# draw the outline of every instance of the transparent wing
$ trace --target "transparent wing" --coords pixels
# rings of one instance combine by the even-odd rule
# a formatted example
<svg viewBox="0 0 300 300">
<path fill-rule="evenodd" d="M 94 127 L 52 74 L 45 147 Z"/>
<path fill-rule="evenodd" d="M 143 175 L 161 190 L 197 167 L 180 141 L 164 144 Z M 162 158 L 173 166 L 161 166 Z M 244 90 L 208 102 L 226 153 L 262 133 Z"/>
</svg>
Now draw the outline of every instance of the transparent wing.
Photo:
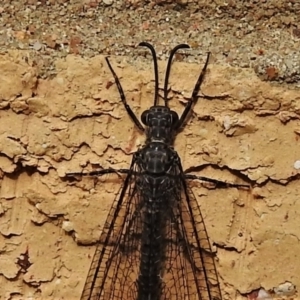
<svg viewBox="0 0 300 300">
<path fill-rule="evenodd" d="M 142 261 L 153 269 L 154 265 L 159 266 L 159 276 L 161 280 L 161 287 L 157 286 L 160 290 L 154 300 L 222 300 L 213 255 L 199 206 L 192 192 L 187 186 L 177 167 L 171 171 L 172 175 L 165 182 L 172 178 L 172 184 L 167 184 L 167 189 L 162 184 L 160 188 L 164 197 L 148 201 L 145 192 L 149 187 L 144 186 L 144 191 L 140 190 L 142 178 L 134 174 L 140 174 L 136 165 L 128 175 L 119 195 L 114 201 L 103 229 L 87 278 L 82 295 L 81 300 L 110 300 L 117 299 L 144 300 L 144 297 L 138 294 L 138 280 L 141 270 Z M 141 284 L 148 289 L 154 281 L 152 277 L 146 276 L 146 280 Z M 145 250 L 141 250 L 143 246 L 147 248 L 146 256 L 141 257 Z M 163 255 L 156 255 L 159 251 L 163 251 Z M 148 258 L 153 264 L 147 264 Z M 156 262 L 155 256 L 161 262 Z"/>
<path fill-rule="evenodd" d="M 133 172 L 129 173 L 125 179 L 123 187 L 113 203 L 106 221 L 89 270 L 82 294 L 81 300 L 95 300 L 136 299 L 137 292 L 136 281 L 138 276 L 140 257 L 139 245 L 141 230 L 141 212 L 143 204 L 140 200 L 140 197 L 135 184 L 135 175 L 134 168 L 132 168 Z"/>
<path fill-rule="evenodd" d="M 169 195 L 172 204 L 168 212 L 165 241 L 166 246 L 165 267 L 161 274 L 164 284 L 162 299 L 167 300 L 221 300 L 221 293 L 214 261 L 214 254 L 212 253 L 209 240 L 199 206 L 195 197 L 182 176 L 178 176 L 176 187 Z"/>
</svg>

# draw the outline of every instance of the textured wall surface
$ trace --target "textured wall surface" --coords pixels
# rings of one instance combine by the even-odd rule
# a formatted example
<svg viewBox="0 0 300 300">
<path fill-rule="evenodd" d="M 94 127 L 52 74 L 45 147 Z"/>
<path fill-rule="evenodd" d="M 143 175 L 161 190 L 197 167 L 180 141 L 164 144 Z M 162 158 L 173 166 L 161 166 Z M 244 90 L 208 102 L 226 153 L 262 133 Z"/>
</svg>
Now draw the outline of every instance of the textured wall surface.
<svg viewBox="0 0 300 300">
<path fill-rule="evenodd" d="M 56 61 L 57 76 L 46 80 L 38 79 L 38 71 L 31 62 L 26 61 L 24 52 L 11 51 L 1 55 L 0 64 L 0 288 L 0 299 L 79 299 L 95 247 L 110 207 L 122 183 L 122 179 L 114 175 L 108 175 L 100 179 L 87 178 L 74 182 L 63 177 L 66 172 L 103 167 L 125 168 L 129 166 L 132 153 L 143 144 L 144 138 L 133 125 L 121 104 L 116 86 L 103 57 L 98 56 L 88 60 L 70 55 L 65 59 Z M 208 95 L 231 95 L 225 99 L 204 100 L 200 98 L 186 127 L 177 137 L 174 147 L 180 154 L 185 169 L 196 167 L 196 174 L 236 183 L 248 183 L 252 185 L 251 191 L 232 189 L 210 189 L 197 182 L 191 184 L 201 207 L 208 232 L 217 254 L 217 265 L 224 299 L 262 299 L 262 288 L 275 298 L 295 293 L 294 285 L 299 288 L 300 248 L 300 187 L 299 183 L 300 155 L 300 91 L 260 81 L 252 70 L 213 65 L 213 59 L 201 90 Z M 152 64 L 141 62 L 131 65 L 121 58 L 117 61 L 112 57 L 111 62 L 120 78 L 129 103 L 138 115 L 153 103 L 153 77 Z M 172 98 L 169 105 L 181 114 L 203 65 L 174 62 L 171 76 Z M 159 62 L 162 87 L 165 62 Z"/>
</svg>

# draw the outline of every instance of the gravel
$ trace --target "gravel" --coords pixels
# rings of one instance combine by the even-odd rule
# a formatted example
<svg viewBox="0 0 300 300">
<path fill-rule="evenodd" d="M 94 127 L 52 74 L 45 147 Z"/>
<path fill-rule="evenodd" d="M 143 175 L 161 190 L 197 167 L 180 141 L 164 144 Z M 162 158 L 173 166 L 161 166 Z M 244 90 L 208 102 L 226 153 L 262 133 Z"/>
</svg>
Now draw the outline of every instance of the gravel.
<svg viewBox="0 0 300 300">
<path fill-rule="evenodd" d="M 193 48 L 184 59 L 190 62 L 197 62 L 205 59 L 205 52 L 209 51 L 213 53 L 215 62 L 245 68 L 252 67 L 261 79 L 300 86 L 300 29 L 299 20 L 300 2 L 296 0 L 291 1 L 277 0 L 255 0 L 199 1 L 179 0 L 175 1 L 103 0 L 72 0 L 68 1 L 60 0 L 2 0 L 0 6 L 0 51 L 11 49 L 29 50 L 33 60 L 40 68 L 40 76 L 44 78 L 54 74 L 53 61 L 57 58 L 72 54 L 90 57 L 100 54 L 109 55 L 126 55 L 130 61 L 135 61 L 145 50 L 134 50 L 140 41 L 148 41 L 155 45 L 159 59 L 166 59 L 169 49 L 179 43 L 188 43 Z"/>
</svg>

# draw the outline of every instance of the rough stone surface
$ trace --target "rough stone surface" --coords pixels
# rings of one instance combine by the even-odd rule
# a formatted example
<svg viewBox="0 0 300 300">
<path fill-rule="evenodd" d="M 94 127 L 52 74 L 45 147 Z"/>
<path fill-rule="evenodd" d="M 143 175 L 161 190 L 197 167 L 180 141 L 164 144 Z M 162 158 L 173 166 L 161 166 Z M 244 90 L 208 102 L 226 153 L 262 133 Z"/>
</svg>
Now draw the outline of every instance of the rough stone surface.
<svg viewBox="0 0 300 300">
<path fill-rule="evenodd" d="M 209 51 L 215 54 L 215 58 L 218 63 L 226 62 L 232 66 L 247 68 L 251 67 L 262 80 L 288 83 L 299 87 L 300 75 L 300 2 L 296 0 L 216 0 L 212 1 L 202 0 L 70 0 L 2 0 L 0 4 L 0 51 L 11 49 L 32 50 L 30 54 L 41 69 L 39 74 L 43 79 L 56 72 L 53 63 L 53 58 L 60 58 L 70 54 L 79 54 L 85 57 L 92 57 L 96 54 L 109 55 L 126 55 L 135 61 L 136 53 L 133 49 L 140 41 L 147 41 L 156 45 L 159 59 L 165 59 L 171 46 L 181 43 L 189 43 L 191 47 L 190 56 L 186 59 L 197 63 L 198 57 Z"/>
<path fill-rule="evenodd" d="M 144 137 L 133 125 L 121 104 L 116 86 L 102 55 L 87 59 L 74 55 L 55 60 L 56 76 L 46 79 L 39 78 L 37 66 L 26 61 L 27 52 L 14 50 L 2 54 L 0 62 L 0 195 L 0 299 L 79 299 L 95 246 L 110 207 L 122 183 L 118 176 L 110 175 L 98 180 L 84 178 L 75 184 L 63 177 L 66 172 L 102 167 L 124 168 L 129 166 L 132 154 L 143 143 Z M 231 182 L 252 184 L 251 192 L 234 189 L 208 189 L 196 182 L 191 185 L 201 206 L 209 236 L 216 247 L 218 260 L 217 265 L 224 299 L 262 299 L 265 294 L 278 298 L 284 296 L 286 290 L 295 297 L 295 288 L 299 287 L 300 246 L 299 239 L 300 203 L 299 169 L 293 167 L 300 158 L 300 92 L 287 86 L 276 86 L 260 80 L 251 69 L 236 68 L 211 63 L 201 91 L 207 95 L 230 95 L 225 99 L 206 100 L 200 97 L 186 128 L 176 137 L 175 148 L 180 154 L 185 169 L 201 170 L 197 174 Z M 111 62 L 120 78 L 129 103 L 138 115 L 153 103 L 153 79 L 152 64 L 141 59 L 129 64 L 124 57 L 112 58 Z M 172 100 L 169 105 L 180 113 L 188 100 L 203 63 L 191 64 L 175 61 L 170 80 Z M 165 65 L 163 61 L 159 62 L 161 86 Z"/>
</svg>

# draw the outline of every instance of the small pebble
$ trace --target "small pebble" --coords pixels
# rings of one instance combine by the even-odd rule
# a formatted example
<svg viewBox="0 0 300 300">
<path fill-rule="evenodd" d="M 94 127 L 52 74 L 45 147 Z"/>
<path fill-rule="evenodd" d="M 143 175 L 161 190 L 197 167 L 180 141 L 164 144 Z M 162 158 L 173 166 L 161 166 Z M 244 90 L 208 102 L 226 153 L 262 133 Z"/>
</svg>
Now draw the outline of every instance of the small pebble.
<svg viewBox="0 0 300 300">
<path fill-rule="evenodd" d="M 281 296 L 290 296 L 294 294 L 295 292 L 295 285 L 294 285 L 290 282 L 286 282 L 284 283 L 279 285 L 278 287 L 274 288 L 274 293 L 275 291 L 276 295 L 283 297 Z"/>
<path fill-rule="evenodd" d="M 103 0 L 103 3 L 107 6 L 109 6 L 113 4 L 113 0 Z"/>
<path fill-rule="evenodd" d="M 300 160 L 296 160 L 298 161 L 295 161 L 294 166 L 295 169 L 298 170 L 300 169 Z"/>
<path fill-rule="evenodd" d="M 37 51 L 41 50 L 42 46 L 42 44 L 41 43 L 37 41 L 37 43 L 36 41 L 33 45 L 33 49 Z"/>
</svg>

